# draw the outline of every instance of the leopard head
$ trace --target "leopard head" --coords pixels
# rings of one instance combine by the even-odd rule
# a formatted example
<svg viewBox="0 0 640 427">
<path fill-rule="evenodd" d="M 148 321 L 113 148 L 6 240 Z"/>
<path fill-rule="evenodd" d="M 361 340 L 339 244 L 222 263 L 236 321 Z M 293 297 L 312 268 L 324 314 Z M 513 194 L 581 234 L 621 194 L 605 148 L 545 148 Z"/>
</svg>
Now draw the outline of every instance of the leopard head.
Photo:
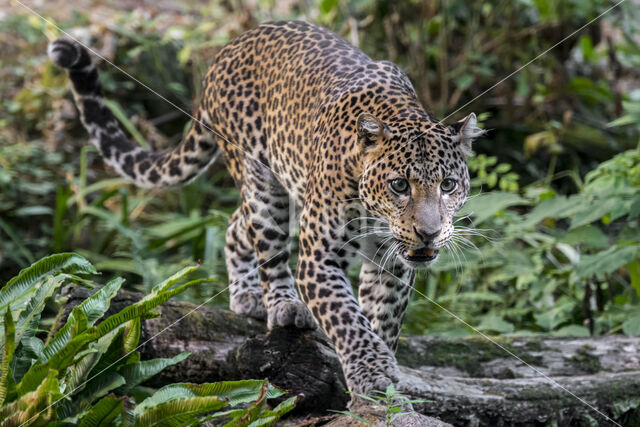
<svg viewBox="0 0 640 427">
<path fill-rule="evenodd" d="M 437 260 L 439 251 L 449 243 L 454 233 L 454 215 L 463 205 L 469 193 L 469 176 L 466 161 L 471 152 L 471 142 L 485 132 L 477 126 L 477 118 L 473 113 L 458 122 L 448 126 L 433 121 L 420 111 L 409 111 L 385 122 L 370 114 L 361 114 L 357 120 L 358 143 L 363 157 L 363 170 L 359 183 L 359 197 L 368 212 L 386 222 L 393 237 L 395 253 L 404 264 L 413 269 L 426 268 Z"/>
</svg>

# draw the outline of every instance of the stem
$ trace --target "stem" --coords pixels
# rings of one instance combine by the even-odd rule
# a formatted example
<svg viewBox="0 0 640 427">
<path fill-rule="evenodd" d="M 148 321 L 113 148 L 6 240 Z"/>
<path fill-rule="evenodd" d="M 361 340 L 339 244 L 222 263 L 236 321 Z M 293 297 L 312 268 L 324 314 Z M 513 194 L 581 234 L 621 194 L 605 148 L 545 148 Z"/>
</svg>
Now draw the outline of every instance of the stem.
<svg viewBox="0 0 640 427">
<path fill-rule="evenodd" d="M 549 187 L 553 179 L 554 172 L 556 167 L 558 156 L 557 154 L 553 154 L 550 162 L 547 174 L 547 179 L 546 177 L 545 184 Z"/>
</svg>

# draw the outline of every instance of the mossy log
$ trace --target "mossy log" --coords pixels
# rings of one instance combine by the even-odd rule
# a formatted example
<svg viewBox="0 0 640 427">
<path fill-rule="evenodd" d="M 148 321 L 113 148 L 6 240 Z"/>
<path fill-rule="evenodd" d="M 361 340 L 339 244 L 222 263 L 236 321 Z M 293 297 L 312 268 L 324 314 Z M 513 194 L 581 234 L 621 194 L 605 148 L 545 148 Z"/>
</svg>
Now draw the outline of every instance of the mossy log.
<svg viewBox="0 0 640 427">
<path fill-rule="evenodd" d="M 477 426 L 590 425 L 613 425 L 602 414 L 622 425 L 640 426 L 640 338 L 620 336 L 584 338 L 551 338 L 545 337 L 491 338 L 503 348 L 480 337 L 457 339 L 406 335 L 401 340 L 397 354 L 402 374 L 398 388 L 410 398 L 432 401 L 413 405 L 417 412 L 456 425 Z M 293 328 L 280 328 L 267 333 L 265 323 L 240 317 L 226 310 L 207 306 L 194 310 L 196 306 L 187 302 L 169 301 L 159 309 L 160 316 L 144 322 L 140 341 L 142 358 L 169 357 L 184 351 L 192 352 L 186 360 L 165 370 L 150 381 L 149 386 L 156 387 L 172 382 L 198 382 L 267 377 L 272 383 L 304 396 L 286 425 L 359 425 L 353 418 L 330 415 L 328 409 L 344 410 L 349 400 L 338 359 L 328 339 L 320 331 L 300 331 Z M 142 298 L 140 293 L 121 291 L 112 302 L 110 314 Z M 68 312 L 90 294 L 88 290 L 77 287 L 65 288 Z M 399 425 L 446 425 L 432 418 L 405 417 Z M 381 415 L 366 410 L 369 419 L 379 420 Z"/>
</svg>

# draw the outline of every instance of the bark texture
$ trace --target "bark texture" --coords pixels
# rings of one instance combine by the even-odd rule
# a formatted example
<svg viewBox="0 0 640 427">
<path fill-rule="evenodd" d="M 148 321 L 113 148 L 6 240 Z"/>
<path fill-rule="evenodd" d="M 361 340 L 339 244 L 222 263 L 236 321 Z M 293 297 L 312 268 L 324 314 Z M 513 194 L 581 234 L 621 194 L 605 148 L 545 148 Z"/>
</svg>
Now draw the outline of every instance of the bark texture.
<svg viewBox="0 0 640 427">
<path fill-rule="evenodd" d="M 640 338 L 619 336 L 584 338 L 492 338 L 492 343 L 483 338 L 450 339 L 437 337 L 402 336 L 397 354 L 402 373 L 398 389 L 409 398 L 432 401 L 413 405 L 417 413 L 400 418 L 394 425 L 411 426 L 439 426 L 449 424 L 466 426 L 615 425 L 611 421 L 627 426 L 640 426 Z M 172 382 L 202 382 L 252 378 L 268 378 L 272 383 L 304 396 L 286 425 L 327 425 L 336 426 L 361 425 L 349 416 L 331 416 L 327 409 L 344 410 L 349 400 L 339 361 L 328 339 L 319 332 L 282 328 L 267 333 L 264 323 L 240 317 L 226 310 L 213 307 L 202 307 L 194 311 L 195 304 L 170 300 L 159 309 L 160 316 L 143 323 L 141 341 L 142 358 L 169 357 L 190 350 L 191 356 L 176 366 L 167 368 L 147 384 L 156 387 Z M 110 313 L 118 311 L 141 298 L 142 294 L 121 291 L 112 302 Z M 71 287 L 66 289 L 68 311 L 87 297 L 90 292 L 83 288 Z M 382 422 L 385 412 L 375 408 L 360 407 L 353 410 L 375 424 Z"/>
</svg>

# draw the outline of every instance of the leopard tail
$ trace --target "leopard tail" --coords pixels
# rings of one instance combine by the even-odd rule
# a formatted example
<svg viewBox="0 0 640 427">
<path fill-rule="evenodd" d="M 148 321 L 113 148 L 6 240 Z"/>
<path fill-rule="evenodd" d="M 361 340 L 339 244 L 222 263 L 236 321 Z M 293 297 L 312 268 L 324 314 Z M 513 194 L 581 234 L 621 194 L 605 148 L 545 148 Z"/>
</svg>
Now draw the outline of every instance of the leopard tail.
<svg viewBox="0 0 640 427">
<path fill-rule="evenodd" d="M 205 109 L 201 107 L 194 114 L 194 120 L 188 133 L 182 142 L 174 148 L 163 152 L 153 152 L 145 150 L 129 138 L 121 128 L 115 116 L 105 103 L 97 69 L 91 60 L 88 50 L 79 43 L 66 39 L 59 39 L 48 45 L 48 55 L 55 64 L 67 70 L 72 86 L 74 97 L 84 126 L 90 134 L 91 143 L 99 149 L 107 164 L 114 168 L 118 173 L 138 186 L 148 188 L 181 185 L 192 180 L 205 170 L 217 157 L 220 152 Z"/>
</svg>

